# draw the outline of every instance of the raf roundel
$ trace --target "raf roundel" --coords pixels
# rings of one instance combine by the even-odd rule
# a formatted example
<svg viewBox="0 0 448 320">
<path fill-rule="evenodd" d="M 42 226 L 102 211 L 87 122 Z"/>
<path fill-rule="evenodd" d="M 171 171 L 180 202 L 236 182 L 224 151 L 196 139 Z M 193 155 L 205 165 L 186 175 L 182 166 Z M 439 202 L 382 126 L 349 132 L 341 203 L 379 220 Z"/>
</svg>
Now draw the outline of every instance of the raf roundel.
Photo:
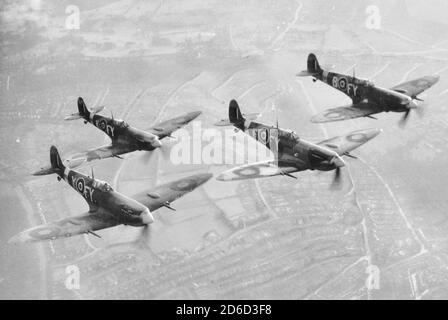
<svg viewBox="0 0 448 320">
<path fill-rule="evenodd" d="M 107 125 L 105 120 L 104 119 L 100 121 L 99 124 L 99 128 L 104 131 L 106 130 Z"/>
<path fill-rule="evenodd" d="M 355 133 L 346 137 L 347 140 L 353 142 L 360 142 L 367 141 L 367 138 L 365 134 L 361 133 Z"/>
<path fill-rule="evenodd" d="M 338 82 L 338 85 L 340 89 L 345 90 L 347 87 L 347 79 L 345 78 L 340 78 Z"/>
<path fill-rule="evenodd" d="M 76 182 L 76 186 L 77 190 L 81 193 L 83 193 L 85 188 L 85 183 L 83 179 L 81 178 L 79 178 Z"/>
<path fill-rule="evenodd" d="M 336 119 L 340 117 L 341 115 L 341 113 L 336 111 L 332 111 L 334 112 L 330 112 L 326 114 L 325 113 L 325 117 L 331 119 Z"/>
<path fill-rule="evenodd" d="M 180 181 L 171 186 L 171 189 L 177 191 L 186 191 L 194 189 L 196 186 L 196 181 L 192 179 L 187 179 Z"/>
<path fill-rule="evenodd" d="M 264 144 L 268 143 L 267 142 L 267 138 L 268 134 L 267 133 L 267 129 L 264 128 L 260 130 L 259 139 L 260 137 L 260 142 Z"/>
<path fill-rule="evenodd" d="M 417 86 L 421 87 L 425 87 L 428 86 L 429 82 L 423 79 L 421 80 L 419 80 L 417 84 Z"/>
<path fill-rule="evenodd" d="M 260 173 L 260 169 L 257 167 L 250 167 L 248 168 L 242 168 L 234 171 L 234 174 L 244 177 L 256 176 Z"/>
<path fill-rule="evenodd" d="M 59 234 L 60 232 L 59 228 L 55 227 L 43 227 L 34 230 L 29 233 L 29 234 L 32 238 L 41 239 L 52 239 L 56 238 Z"/>
</svg>

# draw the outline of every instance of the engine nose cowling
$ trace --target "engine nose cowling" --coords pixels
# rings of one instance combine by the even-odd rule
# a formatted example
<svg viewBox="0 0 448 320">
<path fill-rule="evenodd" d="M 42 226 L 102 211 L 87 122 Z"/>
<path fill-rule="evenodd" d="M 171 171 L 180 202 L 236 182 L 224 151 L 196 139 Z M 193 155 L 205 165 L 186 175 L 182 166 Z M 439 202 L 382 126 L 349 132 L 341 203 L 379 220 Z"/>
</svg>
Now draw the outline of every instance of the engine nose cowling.
<svg viewBox="0 0 448 320">
<path fill-rule="evenodd" d="M 156 136 L 152 142 L 151 140 L 151 145 L 156 148 L 158 148 L 162 146 L 162 143 Z"/>
<path fill-rule="evenodd" d="M 330 163 L 334 165 L 337 168 L 344 167 L 346 165 L 344 161 L 340 156 L 336 154 L 330 161 Z"/>
<path fill-rule="evenodd" d="M 153 216 L 148 208 L 146 208 L 146 209 L 142 211 L 140 215 L 141 221 L 143 225 L 147 225 L 153 223 L 154 221 L 154 220 Z"/>
</svg>

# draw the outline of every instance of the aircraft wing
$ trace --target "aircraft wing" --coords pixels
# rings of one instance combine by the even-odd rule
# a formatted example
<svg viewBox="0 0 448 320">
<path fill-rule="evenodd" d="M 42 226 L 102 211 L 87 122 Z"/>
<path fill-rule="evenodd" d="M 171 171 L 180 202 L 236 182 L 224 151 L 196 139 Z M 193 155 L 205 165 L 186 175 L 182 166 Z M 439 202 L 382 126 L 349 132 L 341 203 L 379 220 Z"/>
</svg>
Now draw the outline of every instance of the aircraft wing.
<svg viewBox="0 0 448 320">
<path fill-rule="evenodd" d="M 80 215 L 62 219 L 57 221 L 44 224 L 24 231 L 16 235 L 9 240 L 10 243 L 14 243 L 35 242 L 73 236 L 98 230 L 111 227 L 119 224 L 116 220 L 108 218 L 106 216 L 99 213 L 90 213 L 88 212 Z"/>
<path fill-rule="evenodd" d="M 130 152 L 135 151 L 136 149 L 126 145 L 117 145 L 111 144 L 113 145 L 107 145 L 96 148 L 69 156 L 64 162 L 68 167 L 72 169 L 78 167 L 87 162 L 93 161 L 94 160 L 103 159 L 116 156 Z"/>
<path fill-rule="evenodd" d="M 211 173 L 207 173 L 203 174 L 199 174 L 187 177 L 161 185 L 155 186 L 155 187 L 132 196 L 133 199 L 148 207 L 151 212 L 156 210 L 163 206 L 170 208 L 169 204 L 184 195 L 194 190 L 212 177 Z"/>
<path fill-rule="evenodd" d="M 233 168 L 222 173 L 217 177 L 217 180 L 224 181 L 232 181 L 250 179 L 275 176 L 278 175 L 288 175 L 294 172 L 300 171 L 300 169 L 287 163 L 278 162 L 275 160 L 268 160 L 270 161 L 265 161 L 241 166 Z"/>
<path fill-rule="evenodd" d="M 334 108 L 328 109 L 323 112 L 312 117 L 311 121 L 315 123 L 320 123 L 338 121 L 346 120 L 356 118 L 364 117 L 384 111 L 380 107 L 375 104 L 367 102 L 360 102 L 360 103 Z"/>
<path fill-rule="evenodd" d="M 365 129 L 363 130 L 358 130 L 351 132 L 347 135 L 335 137 L 318 143 L 318 145 L 325 147 L 336 152 L 340 155 L 343 155 L 350 152 L 355 149 L 364 144 L 378 135 L 382 130 L 378 129 Z"/>
<path fill-rule="evenodd" d="M 165 137 L 170 136 L 173 132 L 186 125 L 197 117 L 202 113 L 199 111 L 196 112 L 191 112 L 181 116 L 164 121 L 157 124 L 153 126 L 147 130 L 156 135 L 161 139 Z"/>
<path fill-rule="evenodd" d="M 416 79 L 403 83 L 397 85 L 390 89 L 399 92 L 414 98 L 424 91 L 428 89 L 438 82 L 440 78 L 439 76 L 427 76 Z"/>
</svg>

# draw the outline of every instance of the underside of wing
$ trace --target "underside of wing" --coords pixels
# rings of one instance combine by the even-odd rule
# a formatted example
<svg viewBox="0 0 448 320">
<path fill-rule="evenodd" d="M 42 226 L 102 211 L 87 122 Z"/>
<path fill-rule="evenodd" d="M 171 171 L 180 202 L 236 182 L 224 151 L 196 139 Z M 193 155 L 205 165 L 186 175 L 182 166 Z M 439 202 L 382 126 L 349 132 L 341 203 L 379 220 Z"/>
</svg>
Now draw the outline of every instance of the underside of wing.
<svg viewBox="0 0 448 320">
<path fill-rule="evenodd" d="M 265 161 L 241 166 L 233 168 L 222 173 L 217 177 L 218 180 L 223 181 L 230 181 L 250 179 L 275 176 L 278 175 L 288 175 L 291 173 L 299 171 L 298 169 L 290 164 L 279 162 L 275 160 L 268 160 L 270 161 Z"/>
<path fill-rule="evenodd" d="M 165 137 L 170 136 L 173 132 L 186 125 L 197 117 L 202 113 L 199 111 L 195 112 L 191 112 L 181 116 L 174 118 L 161 122 L 150 128 L 147 130 L 156 135 L 161 139 Z"/>
<path fill-rule="evenodd" d="M 64 162 L 72 169 L 80 166 L 90 161 L 108 158 L 121 155 L 135 150 L 136 149 L 129 146 L 123 145 L 107 145 L 100 147 L 96 148 L 80 153 L 74 154 L 67 158 Z"/>
<path fill-rule="evenodd" d="M 8 241 L 13 243 L 36 242 L 46 240 L 53 240 L 59 238 L 69 237 L 102 229 L 118 225 L 118 223 L 115 219 L 107 218 L 106 216 L 95 213 L 85 213 L 80 215 L 67 218 L 41 225 L 24 231 L 16 235 Z"/>
<path fill-rule="evenodd" d="M 378 135 L 382 131 L 379 129 L 365 129 L 363 130 L 357 130 L 345 135 L 336 137 L 323 141 L 318 144 L 334 151 L 341 155 L 348 153 L 369 141 Z"/>
<path fill-rule="evenodd" d="M 427 76 L 416 79 L 403 83 L 397 85 L 390 89 L 409 96 L 412 98 L 416 97 L 421 93 L 431 87 L 439 81 L 439 76 Z"/>
<path fill-rule="evenodd" d="M 132 196 L 133 199 L 148 207 L 153 212 L 163 206 L 167 206 L 172 202 L 195 189 L 207 181 L 213 176 L 209 173 L 205 173 L 203 174 L 197 174 L 164 184 L 160 185 Z"/>
<path fill-rule="evenodd" d="M 311 118 L 311 121 L 315 123 L 319 123 L 339 121 L 369 116 L 370 115 L 381 112 L 382 110 L 374 104 L 366 102 L 359 102 L 361 103 L 329 109 L 320 114 L 316 115 Z"/>
</svg>

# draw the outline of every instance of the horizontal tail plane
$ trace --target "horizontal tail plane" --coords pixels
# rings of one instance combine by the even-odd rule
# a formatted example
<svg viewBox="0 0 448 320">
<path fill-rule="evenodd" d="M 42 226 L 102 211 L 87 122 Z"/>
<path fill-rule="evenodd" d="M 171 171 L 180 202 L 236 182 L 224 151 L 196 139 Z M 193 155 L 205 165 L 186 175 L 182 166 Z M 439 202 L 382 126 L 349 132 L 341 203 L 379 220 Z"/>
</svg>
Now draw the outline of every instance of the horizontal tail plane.
<svg viewBox="0 0 448 320">
<path fill-rule="evenodd" d="M 64 118 L 64 120 L 74 120 L 86 118 L 88 119 L 89 118 L 91 114 L 95 114 L 100 112 L 104 110 L 105 106 L 99 106 L 95 108 L 89 109 L 86 105 L 82 97 L 79 97 L 77 102 L 78 106 L 78 113 L 74 113 Z"/>
</svg>

